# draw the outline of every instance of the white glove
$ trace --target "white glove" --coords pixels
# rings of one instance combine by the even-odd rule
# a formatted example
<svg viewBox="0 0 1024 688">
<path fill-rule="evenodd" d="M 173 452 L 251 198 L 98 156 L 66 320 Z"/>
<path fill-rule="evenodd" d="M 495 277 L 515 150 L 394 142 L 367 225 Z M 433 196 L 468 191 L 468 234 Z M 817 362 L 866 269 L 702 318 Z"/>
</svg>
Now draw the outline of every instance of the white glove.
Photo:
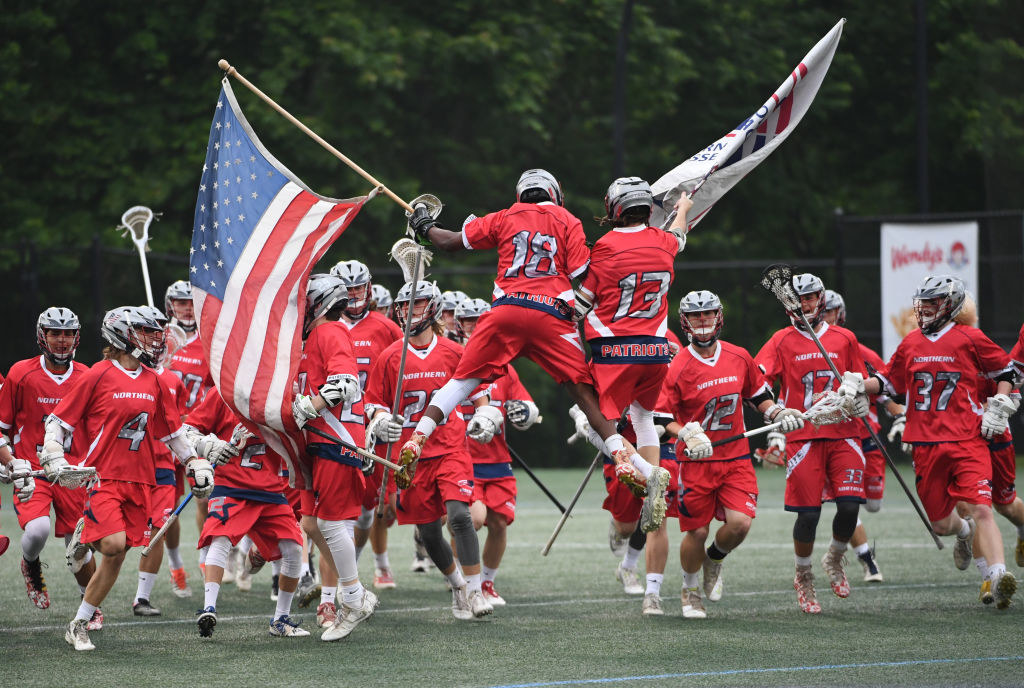
<svg viewBox="0 0 1024 688">
<path fill-rule="evenodd" d="M 297 425 L 301 428 L 309 421 L 319 417 L 319 413 L 313 405 L 313 397 L 308 395 L 297 395 L 293 401 L 292 406 L 293 416 Z"/>
<path fill-rule="evenodd" d="M 386 412 L 375 415 L 367 426 L 366 430 L 366 434 L 372 437 L 375 442 L 380 442 L 395 443 L 400 441 L 405 419 L 400 415 L 393 415 Z M 369 439 L 367 446 L 372 446 Z"/>
<path fill-rule="evenodd" d="M 902 414 L 893 418 L 893 422 L 887 436 L 887 441 L 892 442 L 901 441 L 906 425 L 906 416 Z"/>
<path fill-rule="evenodd" d="M 841 395 L 851 397 L 865 394 L 865 387 L 863 375 L 857 372 L 849 372 L 844 372 L 842 380 L 837 391 Z"/>
<path fill-rule="evenodd" d="M 568 412 L 575 425 L 575 434 L 569 438 L 568 443 L 573 444 L 579 437 L 590 442 L 592 437 L 596 437 L 596 433 L 592 429 L 586 416 L 578 406 L 575 404 L 569 408 Z M 603 447 L 597 447 L 602 449 L 603 452 Z"/>
<path fill-rule="evenodd" d="M 537 422 L 540 417 L 538 408 L 534 402 L 529 400 L 507 400 L 505 404 L 506 415 L 510 423 L 518 430 L 525 430 Z"/>
<path fill-rule="evenodd" d="M 213 468 L 209 461 L 204 458 L 194 458 L 186 465 L 186 475 L 193 480 L 192 494 L 198 498 L 206 498 L 212 493 L 214 485 L 214 475 Z"/>
<path fill-rule="evenodd" d="M 578 323 L 584 320 L 589 312 L 593 309 L 593 304 L 591 298 L 584 294 L 577 288 L 574 292 L 574 312 L 572 317 L 573 321 Z"/>
<path fill-rule="evenodd" d="M 244 448 L 249 439 L 256 437 L 256 435 L 252 432 L 242 423 L 238 423 L 233 430 L 230 442 L 232 445 L 240 450 Z"/>
<path fill-rule="evenodd" d="M 38 452 L 38 457 L 47 479 L 51 482 L 55 482 L 60 473 L 69 467 L 69 463 L 65 459 L 63 446 L 60 443 L 53 440 L 48 440 L 44 442 L 42 451 Z"/>
<path fill-rule="evenodd" d="M 471 438 L 482 443 L 487 443 L 491 441 L 500 428 L 502 420 L 502 414 L 498 408 L 487 405 L 476 408 L 474 415 L 467 425 L 467 435 Z"/>
<path fill-rule="evenodd" d="M 708 459 L 712 456 L 713 450 L 709 439 L 699 423 L 692 421 L 683 426 L 679 436 L 685 442 L 688 452 L 689 459 L 700 460 Z"/>
<path fill-rule="evenodd" d="M 804 421 L 803 414 L 795 409 L 783 407 L 773 416 L 772 423 L 780 423 L 779 432 L 783 434 L 795 431 L 801 429 L 804 425 Z M 769 438 L 774 434 L 779 433 L 770 433 Z"/>
<path fill-rule="evenodd" d="M 5 484 L 10 484 L 13 482 L 13 478 L 11 475 L 11 469 L 9 464 L 0 463 L 0 483 Z"/>
<path fill-rule="evenodd" d="M 998 394 L 989 398 L 986 405 L 986 409 L 982 417 L 981 428 L 981 436 L 988 440 L 1001 435 L 1007 431 L 1009 417 L 1016 411 L 1016 406 L 1008 395 Z"/>
<path fill-rule="evenodd" d="M 767 438 L 767 445 L 769 449 L 777 450 L 781 453 L 784 453 L 786 448 L 786 438 L 785 433 L 774 431 L 768 433 Z"/>
<path fill-rule="evenodd" d="M 326 383 L 320 387 L 319 393 L 328 407 L 332 408 L 342 402 L 352 402 L 359 398 L 360 392 L 360 388 L 358 380 L 355 376 L 348 374 L 343 374 L 336 380 Z"/>
<path fill-rule="evenodd" d="M 195 449 L 197 454 L 204 459 L 208 459 L 211 464 L 219 466 L 228 463 L 230 459 L 239 455 L 239 449 L 231 443 L 222 440 L 213 433 L 200 437 L 195 444 Z"/>
<path fill-rule="evenodd" d="M 20 501 L 24 502 L 30 499 L 35 489 L 35 481 L 31 474 L 31 465 L 29 461 L 15 458 L 10 463 L 10 471 L 15 490 Z"/>
</svg>

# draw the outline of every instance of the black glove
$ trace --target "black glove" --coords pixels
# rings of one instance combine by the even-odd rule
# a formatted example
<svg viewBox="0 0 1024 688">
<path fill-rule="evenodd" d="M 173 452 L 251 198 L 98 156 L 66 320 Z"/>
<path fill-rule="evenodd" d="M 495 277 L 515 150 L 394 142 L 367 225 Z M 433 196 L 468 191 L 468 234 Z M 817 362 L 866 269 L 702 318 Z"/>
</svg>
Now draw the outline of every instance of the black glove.
<svg viewBox="0 0 1024 688">
<path fill-rule="evenodd" d="M 431 244 L 428 237 L 428 233 L 430 229 L 438 224 L 430 214 L 427 208 L 423 205 L 418 205 L 409 219 L 409 227 L 413 230 L 417 243 L 424 246 L 430 246 Z"/>
</svg>

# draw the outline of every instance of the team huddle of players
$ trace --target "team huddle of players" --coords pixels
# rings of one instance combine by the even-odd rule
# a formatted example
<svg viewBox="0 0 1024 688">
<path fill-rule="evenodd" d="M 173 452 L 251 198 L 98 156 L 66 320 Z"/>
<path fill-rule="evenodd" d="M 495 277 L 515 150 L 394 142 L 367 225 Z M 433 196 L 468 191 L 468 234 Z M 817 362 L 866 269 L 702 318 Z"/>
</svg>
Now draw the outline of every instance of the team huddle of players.
<svg viewBox="0 0 1024 688">
<path fill-rule="evenodd" d="M 82 327 L 69 308 L 49 308 L 38 317 L 37 339 L 42 355 L 13 364 L 0 388 L 0 466 L 14 488 L 27 596 L 40 609 L 50 606 L 39 557 L 51 529 L 65 539 L 67 560 L 83 599 L 64 636 L 77 651 L 94 649 L 88 631 L 103 628 L 102 603 L 116 580 L 129 547 L 151 545 L 140 563 L 133 612 L 141 617 L 161 614 L 149 601 L 165 549 L 175 595 L 190 596 L 176 522 L 163 539 L 150 543 L 189 487 L 197 503 L 205 597 L 196 620 L 201 637 L 214 634 L 220 586 L 232 581 L 247 591 L 253 573 L 271 562 L 276 606 L 268 631 L 279 638 L 310 635 L 291 615 L 291 605 L 315 602 L 323 641 L 341 640 L 375 612 L 379 596 L 360 582 L 356 561 L 368 541 L 375 557 L 374 590 L 396 587 L 386 545 L 392 523 L 415 525 L 418 571 L 436 565 L 452 591 L 452 614 L 459 619 L 483 618 L 505 602 L 494 586 L 517 500 L 506 429 L 529 429 L 541 416 L 510 362 L 525 355 L 570 393 L 576 431 L 603 452 L 610 547 L 622 559 L 614 573 L 628 594 L 643 594 L 642 614 L 664 615 L 660 591 L 668 556 L 667 515 L 676 518 L 682 533 L 682 615 L 706 618 L 704 600 L 723 596 L 723 560 L 745 539 L 756 513 L 758 486 L 744 426 L 744 403 L 773 427 L 758 457 L 786 468 L 785 509 L 794 512 L 795 591 L 801 611 L 820 614 L 812 566 L 813 544 L 823 502 L 835 503 L 831 540 L 821 563 L 835 596 L 850 596 L 844 556 L 852 547 L 869 582 L 883 580 L 859 516 L 860 505 L 878 512 L 885 484 L 885 460 L 867 428 L 879 429 L 878 407 L 893 417 L 888 438 L 912 450 L 918 495 L 935 533 L 955 536 L 954 562 L 962 570 L 973 560 L 982 575 L 981 601 L 1005 609 L 1017 587 L 1007 568 L 992 506 L 1017 526 L 1016 563 L 1024 567 L 1024 505 L 1014 492 L 1015 458 L 1007 420 L 1019 408 L 1024 333 L 1009 356 L 973 325 L 971 299 L 956 277 L 929 276 L 912 296 L 918 324 L 886 364 L 846 329 L 844 300 L 809 272 L 792 277 L 801 307 L 755 356 L 721 338 L 725 310 L 715 293 L 698 289 L 683 296 L 677 312 L 686 343 L 670 331 L 668 294 L 676 258 L 686 245 L 686 196 L 667 230 L 648 226 L 654 200 L 648 183 L 634 177 L 615 179 L 605 197 L 607 232 L 589 249 L 580 222 L 563 207 L 561 186 L 548 171 L 527 170 L 517 183 L 515 204 L 449 231 L 421 207 L 409 219 L 418 242 L 448 251 L 497 249 L 499 265 L 491 304 L 423 281 L 405 284 L 393 299 L 359 260 L 344 261 L 309 278 L 302 358 L 292 408 L 312 464 L 311 490 L 291 490 L 284 460 L 236 417 L 211 383 L 186 281 L 168 287 L 164 312 L 152 307 L 116 307 L 103 318 L 104 357 L 90 368 L 73 360 Z M 839 422 L 812 425 L 808 413 L 826 391 L 842 401 Z M 66 489 L 55 480 L 73 465 L 94 467 L 99 477 L 85 489 Z M 358 446 L 398 462 L 395 473 L 351 450 Z M 646 587 L 640 584 L 637 562 L 646 548 Z M 307 552 L 315 547 L 321 554 L 315 576 Z M 482 549 L 476 532 L 485 525 L 488 533 Z M 722 523 L 706 545 L 713 520 Z"/>
</svg>

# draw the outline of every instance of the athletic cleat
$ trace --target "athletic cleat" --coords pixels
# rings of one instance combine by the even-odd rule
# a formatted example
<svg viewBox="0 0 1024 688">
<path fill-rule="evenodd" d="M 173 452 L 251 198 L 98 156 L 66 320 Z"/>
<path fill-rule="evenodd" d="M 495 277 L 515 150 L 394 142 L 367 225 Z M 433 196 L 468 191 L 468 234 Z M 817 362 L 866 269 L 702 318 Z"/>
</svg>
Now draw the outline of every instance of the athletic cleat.
<svg viewBox="0 0 1024 688">
<path fill-rule="evenodd" d="M 241 568 L 245 556 L 238 547 L 232 547 L 229 553 L 226 564 L 224 568 L 222 579 L 222 584 L 232 583 L 235 582 L 237 573 Z"/>
<path fill-rule="evenodd" d="M 42 562 L 37 558 L 34 562 L 30 562 L 22 557 L 20 566 L 25 582 L 27 591 L 27 595 L 31 602 L 39 609 L 46 609 L 50 606 L 50 602 L 48 593 L 42 573 Z"/>
<path fill-rule="evenodd" d="M 484 595 L 481 590 L 474 590 L 467 593 L 467 598 L 473 617 L 480 618 L 492 614 L 494 609 L 492 604 Z"/>
<path fill-rule="evenodd" d="M 412 572 L 422 573 L 426 573 L 432 565 L 419 532 L 418 526 L 414 526 L 413 531 L 415 553 L 411 568 Z"/>
<path fill-rule="evenodd" d="M 277 574 L 272 575 L 270 599 L 277 602 L 279 594 L 279 575 Z"/>
<path fill-rule="evenodd" d="M 455 618 L 461 620 L 469 620 L 473 618 L 473 611 L 468 599 L 467 590 L 465 585 L 457 588 L 452 587 L 452 612 Z"/>
<path fill-rule="evenodd" d="M 816 599 L 816 595 L 814 585 L 814 576 L 810 566 L 797 566 L 794 582 L 794 587 L 797 593 L 799 606 L 804 613 L 813 614 L 821 613 L 821 608 Z"/>
<path fill-rule="evenodd" d="M 316 615 L 317 625 L 322 628 L 326 628 L 334 624 L 337 618 L 337 608 L 333 602 L 321 602 L 317 609 Z"/>
<path fill-rule="evenodd" d="M 148 617 L 159 616 L 161 615 L 161 611 L 151 605 L 149 599 L 138 599 L 132 606 L 133 614 L 136 616 Z"/>
<path fill-rule="evenodd" d="M 85 621 L 80 619 L 74 619 L 69 624 L 65 634 L 65 640 L 77 651 L 87 651 L 96 649 L 89 637 Z"/>
<path fill-rule="evenodd" d="M 1017 589 L 1017 582 L 1013 574 L 1007 571 L 1000 576 L 994 587 L 995 591 L 996 608 L 1001 610 L 1006 609 L 1011 605 L 1013 595 Z"/>
<path fill-rule="evenodd" d="M 321 592 L 321 585 L 315 579 L 311 573 L 305 573 L 299 581 L 296 594 L 297 605 L 302 608 L 308 607 L 314 599 L 320 598 Z"/>
<path fill-rule="evenodd" d="M 829 577 L 831 589 L 836 596 L 842 598 L 847 598 L 850 594 L 850 586 L 843 567 L 845 560 L 844 552 L 839 551 L 830 547 L 822 559 L 822 564 L 825 571 Z"/>
<path fill-rule="evenodd" d="M 427 439 L 426 435 L 418 432 L 413 432 L 409 439 L 402 446 L 399 453 L 399 463 L 402 467 L 402 470 L 396 472 L 395 475 L 396 486 L 400 489 L 406 489 L 410 486 L 413 479 L 417 462 Z"/>
<path fill-rule="evenodd" d="M 992 603 L 995 598 L 993 591 L 992 581 L 986 578 L 982 583 L 980 589 L 979 598 L 982 603 L 987 605 Z"/>
<path fill-rule="evenodd" d="M 497 592 L 492 581 L 483 581 L 481 584 L 481 589 L 484 597 L 494 607 L 505 606 L 506 602 Z"/>
<path fill-rule="evenodd" d="M 235 583 L 240 591 L 247 592 L 251 590 L 252 586 L 252 574 L 243 566 L 238 572 L 236 576 Z"/>
<path fill-rule="evenodd" d="M 621 535 L 616 527 L 614 519 L 610 519 L 608 535 L 610 549 L 615 557 L 621 559 L 625 554 L 628 544 L 628 536 Z"/>
<path fill-rule="evenodd" d="M 630 463 L 628 459 L 616 464 L 615 469 L 616 478 L 622 483 L 627 486 L 636 497 L 642 499 L 647 496 L 647 482 L 637 468 Z M 621 450 L 617 454 L 626 451 Z"/>
<path fill-rule="evenodd" d="M 102 630 L 104 621 L 103 613 L 98 607 L 94 612 L 92 617 L 86 624 L 87 631 Z"/>
<path fill-rule="evenodd" d="M 723 590 L 722 569 L 722 560 L 716 561 L 705 555 L 703 566 L 703 587 L 704 595 L 711 601 L 717 602 L 721 599 Z"/>
<path fill-rule="evenodd" d="M 175 596 L 179 598 L 186 598 L 191 597 L 192 593 L 191 589 L 187 586 L 187 577 L 184 568 L 170 569 L 170 573 L 172 584 L 172 591 Z"/>
<path fill-rule="evenodd" d="M 68 566 L 73 574 L 78 573 L 85 564 L 85 557 L 88 551 L 88 545 L 81 543 L 81 537 L 85 522 L 84 517 L 79 519 L 71 538 L 66 548 L 65 554 Z"/>
<path fill-rule="evenodd" d="M 238 567 L 238 573 L 247 572 L 250 576 L 261 570 L 266 563 L 266 560 L 254 545 L 244 557 L 242 561 L 242 565 Z"/>
<path fill-rule="evenodd" d="M 879 569 L 875 560 L 873 551 L 871 550 L 862 555 L 857 556 L 864 570 L 864 582 L 883 582 L 883 577 Z"/>
<path fill-rule="evenodd" d="M 0 557 L 6 552 L 8 548 L 10 543 L 10 539 L 6 536 L 0 534 Z"/>
<path fill-rule="evenodd" d="M 637 568 L 626 568 L 620 563 L 615 572 L 615 577 L 623 586 L 624 592 L 629 595 L 639 595 L 644 594 L 645 588 L 641 586 L 639 580 Z"/>
<path fill-rule="evenodd" d="M 215 606 L 207 606 L 206 608 L 197 612 L 197 623 L 200 637 L 212 637 L 214 629 L 217 623 L 217 618 Z"/>
<path fill-rule="evenodd" d="M 701 597 L 699 589 L 695 587 L 691 588 L 684 588 L 681 594 L 682 612 L 683 618 L 700 619 L 705 619 L 707 616 Z"/>
<path fill-rule="evenodd" d="M 670 479 L 670 475 L 667 470 L 661 467 L 654 467 L 651 475 L 647 482 L 647 496 L 642 505 L 640 520 L 640 527 L 643 532 L 650 532 L 658 530 L 664 520 L 667 509 L 666 492 Z"/>
<path fill-rule="evenodd" d="M 301 637 L 310 636 L 309 632 L 301 628 L 298 621 L 294 621 L 289 615 L 284 615 L 271 621 L 269 628 L 269 635 L 277 637 Z"/>
<path fill-rule="evenodd" d="M 1024 567 L 1024 540 L 1019 535 L 1016 542 L 1015 553 L 1015 561 L 1018 567 Z M 2 554 L 1 550 L 0 554 Z"/>
<path fill-rule="evenodd" d="M 975 521 L 970 516 L 964 519 L 969 524 L 969 533 L 964 539 L 957 535 L 954 546 L 953 555 L 956 568 L 960 570 L 966 570 L 970 565 L 973 558 L 973 540 L 975 532 Z"/>
<path fill-rule="evenodd" d="M 397 587 L 390 568 L 375 568 L 375 573 L 373 585 L 375 589 L 393 589 Z"/>
<path fill-rule="evenodd" d="M 378 598 L 372 591 L 364 589 L 364 596 L 359 607 L 351 608 L 343 606 L 340 613 L 332 626 L 325 630 L 321 637 L 322 641 L 336 641 L 349 636 L 358 624 L 372 616 L 378 604 Z"/>
<path fill-rule="evenodd" d="M 662 607 L 661 595 L 653 594 L 646 594 L 642 604 L 642 614 L 645 616 L 659 616 L 664 615 L 664 611 Z"/>
</svg>

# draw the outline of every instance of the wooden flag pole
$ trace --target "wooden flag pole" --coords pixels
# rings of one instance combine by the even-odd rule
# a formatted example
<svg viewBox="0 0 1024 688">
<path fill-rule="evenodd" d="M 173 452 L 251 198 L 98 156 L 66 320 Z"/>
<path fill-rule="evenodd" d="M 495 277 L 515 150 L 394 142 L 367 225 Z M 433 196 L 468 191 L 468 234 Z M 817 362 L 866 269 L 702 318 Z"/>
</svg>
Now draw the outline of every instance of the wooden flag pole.
<svg viewBox="0 0 1024 688">
<path fill-rule="evenodd" d="M 297 127 L 373 185 L 380 188 L 385 194 L 409 213 L 413 213 L 413 208 L 405 201 L 346 156 L 335 148 L 293 116 L 245 78 L 224 59 L 218 60 L 218 65 L 228 76 L 232 76 L 236 79 Z"/>
</svg>

